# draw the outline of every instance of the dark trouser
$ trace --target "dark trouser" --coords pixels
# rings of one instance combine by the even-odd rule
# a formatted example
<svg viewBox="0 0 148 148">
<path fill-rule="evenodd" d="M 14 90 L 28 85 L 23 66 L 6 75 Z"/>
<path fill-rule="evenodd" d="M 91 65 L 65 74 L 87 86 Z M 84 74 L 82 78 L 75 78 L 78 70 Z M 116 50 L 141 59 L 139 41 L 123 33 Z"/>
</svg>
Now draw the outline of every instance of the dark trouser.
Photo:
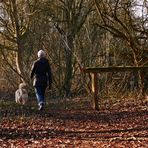
<svg viewBox="0 0 148 148">
<path fill-rule="evenodd" d="M 46 86 L 35 86 L 35 92 L 38 103 L 38 105 L 42 104 L 43 103 L 44 105 L 45 101 L 45 94 Z"/>
</svg>

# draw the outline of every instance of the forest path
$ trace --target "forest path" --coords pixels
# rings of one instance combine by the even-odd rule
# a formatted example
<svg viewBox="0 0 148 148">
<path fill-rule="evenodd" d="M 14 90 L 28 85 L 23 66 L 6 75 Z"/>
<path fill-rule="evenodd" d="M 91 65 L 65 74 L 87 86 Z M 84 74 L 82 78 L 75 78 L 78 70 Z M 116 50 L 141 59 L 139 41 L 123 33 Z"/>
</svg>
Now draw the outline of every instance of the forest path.
<svg viewBox="0 0 148 148">
<path fill-rule="evenodd" d="M 18 106 L 14 107 L 1 107 L 0 119 L 0 148 L 8 147 L 27 148 L 40 148 L 44 147 L 55 148 L 91 148 L 125 148 L 148 148 L 148 112 L 146 104 L 131 104 L 127 103 L 127 105 L 117 107 L 108 109 L 100 109 L 100 111 L 96 111 L 89 109 L 86 105 L 78 109 L 70 108 L 72 109 L 56 109 L 50 106 L 47 106 L 44 111 L 40 112 L 35 108 Z"/>
</svg>

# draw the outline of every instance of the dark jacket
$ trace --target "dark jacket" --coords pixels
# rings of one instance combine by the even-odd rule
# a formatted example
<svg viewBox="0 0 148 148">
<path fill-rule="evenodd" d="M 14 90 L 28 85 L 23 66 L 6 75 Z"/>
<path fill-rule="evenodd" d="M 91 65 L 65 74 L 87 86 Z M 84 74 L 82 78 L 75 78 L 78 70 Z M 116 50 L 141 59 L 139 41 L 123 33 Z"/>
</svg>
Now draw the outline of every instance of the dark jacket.
<svg viewBox="0 0 148 148">
<path fill-rule="evenodd" d="M 34 76 L 33 86 L 43 86 L 47 87 L 48 84 L 50 88 L 52 82 L 51 73 L 51 69 L 49 63 L 47 59 L 42 57 L 43 58 L 40 58 L 34 62 L 31 70 L 31 80 Z"/>
</svg>

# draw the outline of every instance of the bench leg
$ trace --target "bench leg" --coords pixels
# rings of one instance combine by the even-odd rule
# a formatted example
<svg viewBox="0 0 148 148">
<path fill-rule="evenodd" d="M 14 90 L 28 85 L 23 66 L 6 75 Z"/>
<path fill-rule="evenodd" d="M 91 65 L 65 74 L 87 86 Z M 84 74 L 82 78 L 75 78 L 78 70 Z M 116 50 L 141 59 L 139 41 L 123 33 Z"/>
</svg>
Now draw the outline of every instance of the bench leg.
<svg viewBox="0 0 148 148">
<path fill-rule="evenodd" d="M 98 74 L 97 73 L 93 73 L 91 74 L 92 82 L 92 86 L 93 100 L 93 107 L 95 110 L 99 110 L 98 101 Z"/>
</svg>

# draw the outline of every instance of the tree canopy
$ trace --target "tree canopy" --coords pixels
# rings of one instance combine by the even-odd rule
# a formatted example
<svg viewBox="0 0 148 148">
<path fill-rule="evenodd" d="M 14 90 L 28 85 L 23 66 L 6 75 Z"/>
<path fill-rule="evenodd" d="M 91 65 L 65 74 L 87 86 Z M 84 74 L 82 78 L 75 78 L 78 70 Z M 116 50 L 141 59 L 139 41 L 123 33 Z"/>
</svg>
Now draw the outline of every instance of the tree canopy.
<svg viewBox="0 0 148 148">
<path fill-rule="evenodd" d="M 75 92 L 82 92 L 85 90 L 84 85 L 84 81 L 87 81 L 85 76 L 81 74 L 80 66 L 83 67 L 109 66 L 113 65 L 121 66 L 125 65 L 130 66 L 143 66 L 148 65 L 148 29 L 147 14 L 148 5 L 146 1 L 136 2 L 138 1 L 116 0 L 115 1 L 109 0 L 74 0 L 76 1 L 68 0 L 43 0 L 39 1 L 33 0 L 7 0 L 0 2 L 0 36 L 1 40 L 0 47 L 1 56 L 0 59 L 2 64 L 1 75 L 4 79 L 8 80 L 9 84 L 15 88 L 20 81 L 24 81 L 31 85 L 29 76 L 31 65 L 36 56 L 37 51 L 40 49 L 44 49 L 47 53 L 54 75 L 54 89 L 57 94 L 63 94 L 70 95 Z M 136 15 L 139 11 L 141 11 L 141 15 Z M 138 10 L 139 4 L 141 9 Z"/>
</svg>

